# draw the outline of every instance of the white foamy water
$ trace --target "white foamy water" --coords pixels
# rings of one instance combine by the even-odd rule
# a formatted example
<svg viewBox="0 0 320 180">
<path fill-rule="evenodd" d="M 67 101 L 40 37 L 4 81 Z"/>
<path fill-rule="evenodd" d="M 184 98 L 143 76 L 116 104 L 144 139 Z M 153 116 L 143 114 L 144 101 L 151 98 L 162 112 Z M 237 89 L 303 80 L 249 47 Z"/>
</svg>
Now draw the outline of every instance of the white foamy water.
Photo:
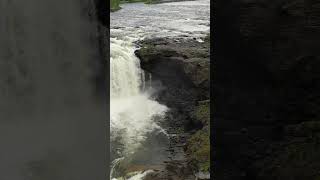
<svg viewBox="0 0 320 180">
<path fill-rule="evenodd" d="M 134 153 L 135 148 L 139 146 L 139 142 L 143 141 L 146 133 L 153 131 L 156 128 L 160 128 L 152 118 L 157 115 L 162 117 L 167 109 L 166 107 L 151 99 L 147 92 L 142 92 L 141 88 L 144 83 L 144 73 L 140 67 L 139 60 L 134 54 L 134 50 L 132 42 L 128 41 L 119 40 L 112 38 L 111 41 L 111 57 L 110 70 L 111 74 L 110 78 L 111 88 L 110 94 L 111 100 L 110 112 L 111 116 L 111 123 L 110 127 L 112 140 L 118 136 L 122 136 L 122 142 L 125 146 L 125 153 Z"/>
<path fill-rule="evenodd" d="M 111 32 L 111 37 L 120 37 L 118 36 L 129 37 L 135 39 L 154 37 L 174 37 L 197 38 L 201 38 L 210 32 L 210 0 L 196 0 L 194 1 L 190 1 L 167 3 L 151 5 L 142 3 L 131 3 L 122 5 L 122 9 L 111 14 L 110 18 Z"/>
<path fill-rule="evenodd" d="M 111 99 L 110 106 L 111 122 L 110 126 L 111 136 L 111 142 L 116 142 L 121 144 L 116 158 L 113 163 L 111 178 L 116 171 L 115 167 L 135 153 L 141 145 L 146 139 L 149 133 L 156 131 L 165 132 L 158 124 L 159 119 L 164 116 L 167 109 L 165 106 L 160 104 L 151 98 L 149 94 L 140 87 L 145 87 L 144 73 L 141 69 L 139 60 L 134 53 L 136 49 L 134 45 L 134 41 L 151 37 L 175 37 L 196 38 L 200 41 L 209 32 L 210 14 L 210 0 L 200 0 L 196 1 L 168 3 L 152 5 L 148 5 L 141 3 L 126 4 L 122 5 L 122 9 L 111 14 L 110 20 L 111 26 L 111 49 L 110 70 L 111 74 L 110 79 L 111 92 L 110 93 Z M 142 179 L 149 171 L 144 171 L 130 178 L 132 180 L 137 180 Z M 111 148 L 116 146 L 111 144 Z"/>
<path fill-rule="evenodd" d="M 140 180 L 146 176 L 148 174 L 154 171 L 150 170 L 147 170 L 149 171 L 141 172 L 140 172 L 136 175 L 129 178 L 128 180 Z"/>
<path fill-rule="evenodd" d="M 132 42 L 128 40 L 126 41 L 113 38 L 111 40 L 111 49 L 110 70 L 111 74 L 110 78 L 111 88 L 110 94 L 111 100 L 110 112 L 111 118 L 110 130 L 111 134 L 111 142 L 118 141 L 123 147 L 119 152 L 118 156 L 122 157 L 122 158 L 114 160 L 114 166 L 120 163 L 119 160 L 124 160 L 132 155 L 146 138 L 146 134 L 155 130 L 161 130 L 160 126 L 154 121 L 153 117 L 158 116 L 162 117 L 168 108 L 151 99 L 147 92 L 143 92 L 141 89 L 144 83 L 144 72 L 140 69 L 139 59 L 134 54 L 134 50 Z M 113 175 L 114 167 L 112 168 L 111 176 Z"/>
</svg>

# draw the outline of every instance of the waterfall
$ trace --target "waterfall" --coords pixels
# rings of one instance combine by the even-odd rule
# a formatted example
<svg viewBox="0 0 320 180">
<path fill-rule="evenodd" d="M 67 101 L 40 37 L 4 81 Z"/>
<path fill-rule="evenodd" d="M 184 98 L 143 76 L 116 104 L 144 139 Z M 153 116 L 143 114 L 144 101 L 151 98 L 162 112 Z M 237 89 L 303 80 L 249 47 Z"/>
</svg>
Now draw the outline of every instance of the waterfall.
<svg viewBox="0 0 320 180">
<path fill-rule="evenodd" d="M 128 160 L 138 149 L 142 144 L 146 137 L 146 134 L 155 130 L 161 130 L 160 126 L 157 123 L 154 118 L 156 116 L 163 116 L 167 109 L 166 107 L 153 100 L 147 92 L 141 91 L 145 83 L 144 73 L 140 67 L 139 59 L 135 56 L 134 51 L 135 49 L 132 42 L 129 39 L 123 40 L 115 38 L 111 38 L 110 77 L 110 84 L 111 88 L 110 95 L 110 110 L 111 120 L 110 125 L 111 143 L 118 141 L 122 146 L 120 153 L 116 155 L 118 159 L 113 160 L 119 165 L 119 157 L 127 157 L 121 160 Z M 112 167 L 113 172 L 115 167 Z"/>
<path fill-rule="evenodd" d="M 194 38 L 198 39 L 204 37 L 209 31 L 209 0 L 192 1 L 165 3 L 154 5 L 147 5 L 143 3 L 130 3 L 121 5 L 122 9 L 118 11 L 111 13 L 110 17 L 111 55 L 110 63 L 111 71 L 111 78 L 110 82 L 111 90 L 110 94 L 111 98 L 110 106 L 111 120 L 110 130 L 111 136 L 111 159 L 113 160 L 112 167 L 112 180 L 128 175 L 127 179 L 142 179 L 147 174 L 147 170 L 157 169 L 153 165 L 162 165 L 164 161 L 170 160 L 169 153 L 166 148 L 169 147 L 169 140 L 167 132 L 160 128 L 160 124 L 164 129 L 166 122 L 159 123 L 164 117 L 167 108 L 152 99 L 149 95 L 155 91 L 151 85 L 156 85 L 158 82 L 151 82 L 152 80 L 156 81 L 157 77 L 141 70 L 139 59 L 134 55 L 135 47 L 133 42 L 145 39 L 161 37 L 165 37 Z M 140 172 L 135 175 L 120 171 L 127 169 Z M 136 165 L 142 165 L 137 168 Z"/>
<path fill-rule="evenodd" d="M 138 95 L 141 89 L 139 89 L 143 79 L 141 77 L 142 72 L 141 71 L 138 58 L 134 54 L 134 49 L 130 45 L 130 44 L 122 40 L 111 39 L 111 47 L 110 45 L 111 50 L 110 77 L 111 89 L 110 93 L 111 100 L 130 97 Z"/>
</svg>

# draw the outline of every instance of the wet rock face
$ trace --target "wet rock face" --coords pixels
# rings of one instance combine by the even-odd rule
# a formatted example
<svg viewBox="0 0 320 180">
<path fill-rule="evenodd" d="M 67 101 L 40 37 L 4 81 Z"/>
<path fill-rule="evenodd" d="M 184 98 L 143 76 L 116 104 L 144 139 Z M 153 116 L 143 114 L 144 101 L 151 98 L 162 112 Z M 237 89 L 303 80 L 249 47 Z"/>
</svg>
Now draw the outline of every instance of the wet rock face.
<svg viewBox="0 0 320 180">
<path fill-rule="evenodd" d="M 296 0 L 290 1 L 286 0 L 274 2 L 263 0 L 249 0 L 233 1 L 216 2 L 216 17 L 215 25 L 216 34 L 214 44 L 215 50 L 213 56 L 214 77 L 213 82 L 215 131 L 213 135 L 216 139 L 215 150 L 216 166 L 216 179 L 314 179 L 319 177 L 313 172 L 319 171 L 320 166 L 316 159 L 320 151 L 310 144 L 318 142 L 318 131 L 314 131 L 317 127 L 301 129 L 307 121 L 314 121 L 319 122 L 320 109 L 320 76 L 319 72 L 320 62 L 319 42 L 320 32 L 320 3 L 315 0 Z M 293 136 L 287 131 L 288 127 L 302 131 L 301 137 Z M 286 156 L 290 151 L 290 159 Z M 310 164 L 302 167 L 301 164 Z M 300 154 L 309 154 L 305 156 Z"/>
<path fill-rule="evenodd" d="M 192 98 L 208 99 L 209 97 L 209 48 L 210 50 L 209 41 L 202 43 L 195 40 L 172 39 L 166 38 L 158 38 L 154 39 L 151 39 L 140 42 L 142 48 L 135 53 L 141 60 L 141 65 L 143 69 L 151 73 L 156 78 L 162 81 L 168 87 L 188 90 L 187 94 L 189 94 L 187 98 L 181 100 Z"/>
<path fill-rule="evenodd" d="M 160 38 L 148 39 L 137 43 L 142 47 L 134 53 L 141 59 L 141 67 L 146 71 L 152 74 L 152 82 L 161 82 L 158 88 L 156 84 L 152 85 L 160 91 L 157 94 L 157 100 L 161 103 L 165 104 L 171 109 L 167 114 L 167 119 L 164 126 L 171 136 L 169 140 L 170 161 L 165 162 L 164 170 L 148 174 L 145 179 L 163 179 L 182 180 L 195 179 L 196 167 L 198 164 L 208 167 L 207 159 L 204 160 L 196 156 L 194 152 L 198 152 L 193 147 L 195 148 L 194 139 L 199 138 L 203 138 L 203 144 L 209 145 L 208 128 L 204 129 L 203 133 L 206 137 L 201 136 L 193 138 L 193 134 L 204 126 L 208 125 L 206 116 L 201 119 L 195 118 L 195 113 L 198 102 L 209 99 L 209 74 L 210 70 L 209 63 L 209 50 L 210 48 L 208 38 L 202 43 L 192 39 Z M 201 163 L 196 162 L 201 159 Z M 207 158 L 210 155 L 205 154 Z"/>
</svg>

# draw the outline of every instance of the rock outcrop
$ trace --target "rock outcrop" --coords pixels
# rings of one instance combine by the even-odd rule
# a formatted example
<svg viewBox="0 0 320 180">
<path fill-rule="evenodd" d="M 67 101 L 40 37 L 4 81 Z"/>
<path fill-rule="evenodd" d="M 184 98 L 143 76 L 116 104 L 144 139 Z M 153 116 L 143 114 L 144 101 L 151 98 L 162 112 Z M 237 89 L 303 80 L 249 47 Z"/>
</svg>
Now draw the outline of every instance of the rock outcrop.
<svg viewBox="0 0 320 180">
<path fill-rule="evenodd" d="M 170 135 L 170 141 L 171 161 L 167 162 L 164 170 L 156 173 L 149 174 L 145 179 L 167 179 L 180 180 L 194 179 L 198 171 L 206 172 L 210 170 L 210 113 L 209 106 L 210 102 L 209 98 L 210 66 L 210 59 L 209 57 L 210 45 L 208 36 L 202 43 L 194 39 L 165 38 L 148 39 L 137 43 L 142 47 L 136 51 L 136 55 L 141 59 L 141 68 L 152 74 L 153 87 L 161 90 L 157 93 L 157 100 L 161 103 L 165 104 L 170 108 L 165 126 Z M 156 85 L 158 81 L 161 85 Z"/>
<path fill-rule="evenodd" d="M 141 59 L 141 68 L 151 73 L 156 78 L 168 86 L 178 88 L 182 91 L 187 90 L 189 91 L 179 95 L 184 97 L 185 93 L 190 93 L 184 98 L 180 100 L 184 101 L 193 97 L 201 100 L 205 100 L 209 98 L 209 88 L 210 80 L 209 76 L 210 70 L 210 60 L 209 58 L 210 44 L 208 36 L 204 42 L 199 42 L 193 39 L 176 39 L 164 38 L 148 39 L 139 43 L 142 48 L 136 51 L 136 55 Z"/>
</svg>

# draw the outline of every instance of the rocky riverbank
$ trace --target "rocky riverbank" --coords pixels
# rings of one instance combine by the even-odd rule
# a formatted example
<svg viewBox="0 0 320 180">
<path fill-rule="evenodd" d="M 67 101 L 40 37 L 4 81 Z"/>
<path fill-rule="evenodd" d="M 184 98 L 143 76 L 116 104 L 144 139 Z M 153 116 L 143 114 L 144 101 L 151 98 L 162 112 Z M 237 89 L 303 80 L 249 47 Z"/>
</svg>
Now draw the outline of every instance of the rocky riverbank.
<svg viewBox="0 0 320 180">
<path fill-rule="evenodd" d="M 155 4 L 168 3 L 173 2 L 190 1 L 194 1 L 192 0 L 111 0 L 110 5 L 110 11 L 113 12 L 117 11 L 121 9 L 120 4 L 129 3 L 137 3 L 141 2 L 147 4 Z M 96 0 L 98 1 L 100 0 Z"/>
<path fill-rule="evenodd" d="M 149 39 L 138 42 L 140 49 L 135 52 L 141 61 L 141 67 L 146 71 L 152 74 L 152 78 L 153 86 L 161 90 L 157 93 L 157 101 L 166 105 L 170 108 L 169 112 L 163 126 L 166 128 L 170 136 L 170 141 L 168 149 L 171 155 L 170 159 L 162 171 L 148 174 L 145 179 L 155 179 L 194 180 L 196 175 L 202 179 L 208 179 L 208 173 L 210 170 L 210 117 L 209 83 L 210 63 L 209 57 L 210 45 L 209 36 L 201 42 L 194 39 L 163 38 Z"/>
</svg>

